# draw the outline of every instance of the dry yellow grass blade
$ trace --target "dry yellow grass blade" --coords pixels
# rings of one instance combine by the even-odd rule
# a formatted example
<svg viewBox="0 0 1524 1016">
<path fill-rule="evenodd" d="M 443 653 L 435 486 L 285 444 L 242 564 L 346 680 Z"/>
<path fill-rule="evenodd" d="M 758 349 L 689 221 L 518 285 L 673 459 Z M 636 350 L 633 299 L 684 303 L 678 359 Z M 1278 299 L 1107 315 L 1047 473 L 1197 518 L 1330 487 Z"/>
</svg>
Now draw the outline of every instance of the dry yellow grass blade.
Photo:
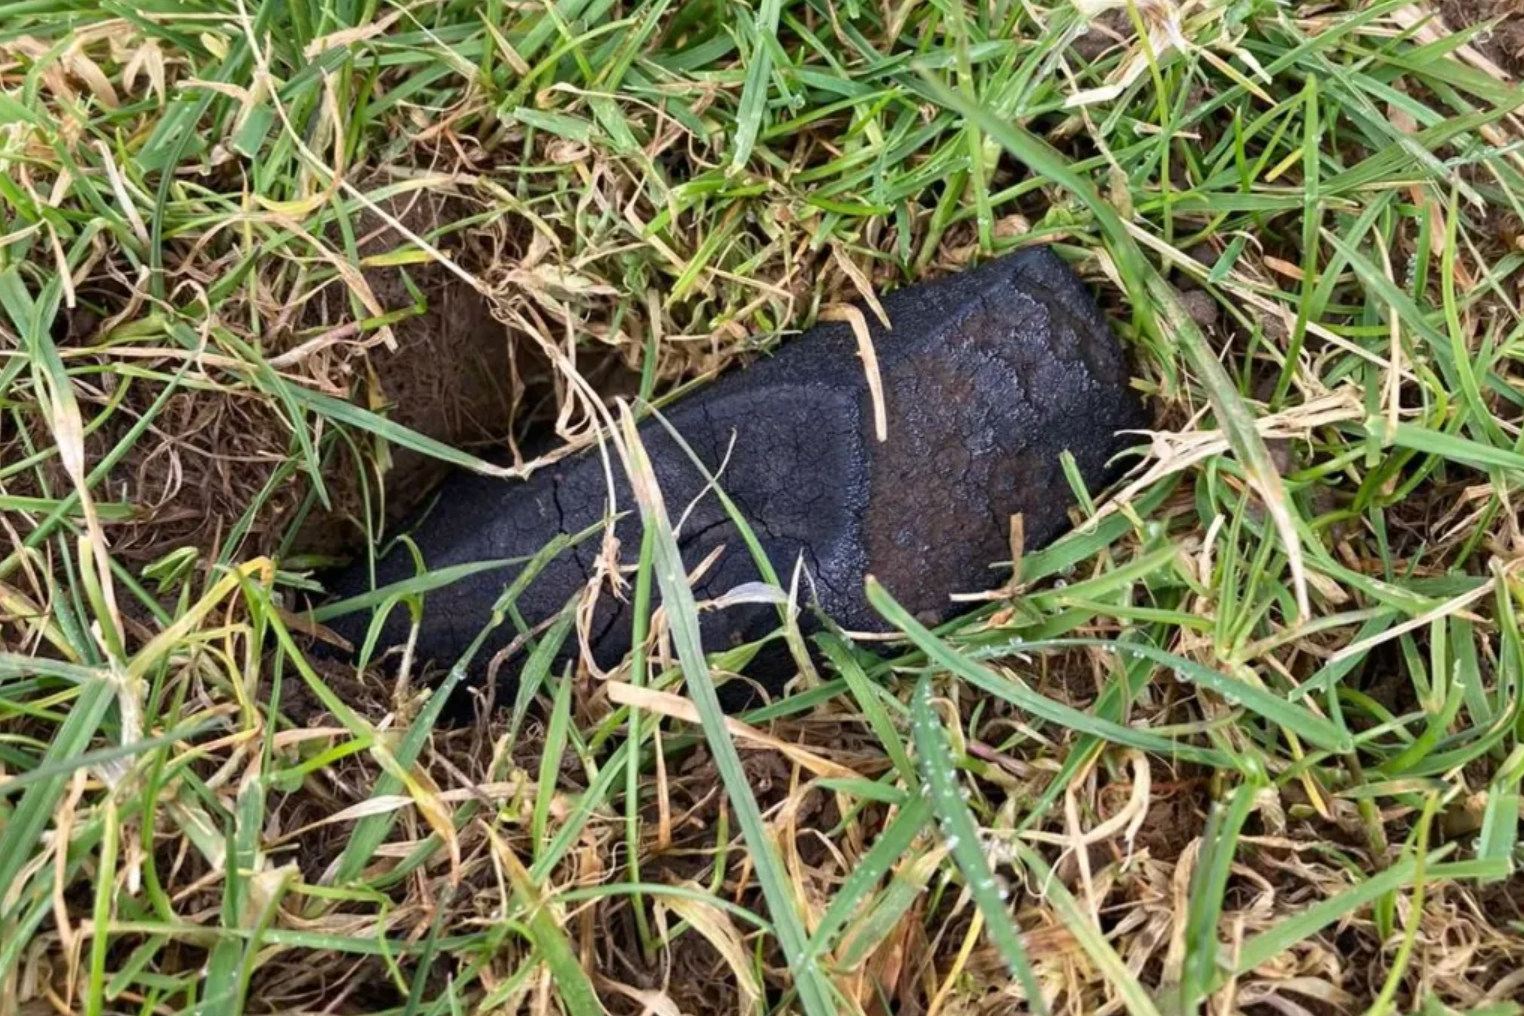
<svg viewBox="0 0 1524 1016">
<path fill-rule="evenodd" d="M 1222 429 L 1151 432 L 1150 464 L 1147 469 L 1127 482 L 1084 526 L 1093 526 L 1101 519 L 1131 502 L 1163 478 L 1193 467 L 1230 450 L 1230 439 Z M 1365 412 L 1359 392 L 1351 388 L 1342 389 L 1299 406 L 1257 418 L 1254 425 L 1262 438 L 1284 440 L 1307 439 L 1319 428 L 1364 418 Z"/>
<path fill-rule="evenodd" d="M 726 727 L 734 738 L 759 746 L 776 750 L 817 777 L 844 779 L 862 778 L 856 771 L 827 759 L 798 745 L 783 741 L 732 717 L 726 717 Z M 698 725 L 702 721 L 697 708 L 689 699 L 670 693 L 617 681 L 608 681 L 605 685 L 610 700 L 618 705 L 634 706 L 653 713 Z"/>
<path fill-rule="evenodd" d="M 133 681 L 141 680 L 146 674 L 199 628 L 208 615 L 222 603 L 240 584 L 243 579 L 255 577 L 264 585 L 273 580 L 275 564 L 267 558 L 256 558 L 232 569 L 215 583 L 208 591 L 177 618 L 173 624 L 159 633 L 132 657 L 126 668 L 126 679 Z"/>
<path fill-rule="evenodd" d="M 32 638 L 30 632 L 34 631 L 64 659 L 70 662 L 79 662 L 78 654 L 54 621 L 50 620 L 50 613 L 20 590 L 4 582 L 0 582 L 0 612 L 19 619 L 30 619 L 25 626 L 29 633 L 22 640 L 23 646 L 31 646 Z"/>
<path fill-rule="evenodd" d="M 881 442 L 887 441 L 888 435 L 887 413 L 882 384 L 882 378 L 875 348 L 866 318 L 860 309 L 850 304 L 832 304 L 821 309 L 819 316 L 822 321 L 844 322 L 850 325 L 857 342 L 859 355 L 862 361 L 868 384 L 873 408 L 875 437 Z"/>
<path fill-rule="evenodd" d="M 670 910 L 691 925 L 714 947 L 734 975 L 739 989 L 740 1005 L 738 1016 L 743 1016 L 754 1011 L 756 1004 L 762 997 L 762 987 L 759 983 L 744 940 L 725 912 L 690 897 L 673 895 L 663 897 L 657 909 Z"/>
<path fill-rule="evenodd" d="M 453 811 L 443 799 L 440 789 L 431 776 L 420 766 L 404 767 L 384 745 L 378 741 L 370 744 L 369 753 L 385 772 L 402 783 L 415 806 L 430 827 L 445 842 L 450 862 L 450 880 L 452 885 L 458 884 L 461 874 L 461 851 L 459 837 L 455 828 Z"/>
</svg>

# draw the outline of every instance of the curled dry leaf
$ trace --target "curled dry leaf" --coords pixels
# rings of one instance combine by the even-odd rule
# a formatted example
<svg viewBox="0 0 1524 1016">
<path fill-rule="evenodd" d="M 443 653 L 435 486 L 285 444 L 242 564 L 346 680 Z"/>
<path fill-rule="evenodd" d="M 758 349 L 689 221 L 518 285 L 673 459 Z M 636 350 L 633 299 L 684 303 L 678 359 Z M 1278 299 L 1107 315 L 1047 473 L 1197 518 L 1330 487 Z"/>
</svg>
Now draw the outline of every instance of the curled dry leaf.
<svg viewBox="0 0 1524 1016">
<path fill-rule="evenodd" d="M 721 910 L 688 896 L 670 896 L 663 898 L 661 905 L 685 920 L 715 948 L 735 975 L 741 998 L 739 1010 L 742 1015 L 753 1011 L 757 1002 L 761 997 L 761 985 L 750 961 L 745 943 L 730 918 Z M 702 890 L 702 886 L 692 885 L 694 889 Z"/>
</svg>

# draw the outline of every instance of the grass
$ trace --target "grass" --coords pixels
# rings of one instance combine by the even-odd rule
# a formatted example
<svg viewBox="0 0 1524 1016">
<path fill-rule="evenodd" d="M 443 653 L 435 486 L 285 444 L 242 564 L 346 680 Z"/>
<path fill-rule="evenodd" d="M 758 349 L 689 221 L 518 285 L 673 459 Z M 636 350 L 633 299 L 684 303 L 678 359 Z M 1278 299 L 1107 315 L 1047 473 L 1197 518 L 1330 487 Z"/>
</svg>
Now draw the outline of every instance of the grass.
<svg viewBox="0 0 1524 1016">
<path fill-rule="evenodd" d="M 562 0 L 555 4 L 23 0 L 0 10 L 0 1013 L 600 1013 L 1344 1012 L 1504 1014 L 1523 998 L 1518 819 L 1524 736 L 1518 483 L 1524 472 L 1521 93 L 1509 77 L 1515 16 L 1386 0 L 1360 6 L 1069 2 Z M 1118 490 L 1076 490 L 1080 527 L 1047 549 L 1025 548 L 1002 598 L 932 631 L 874 584 L 873 603 L 906 636 L 888 659 L 827 631 L 813 665 L 794 626 L 780 622 L 808 673 L 787 697 L 728 723 L 712 685 L 747 649 L 704 659 L 659 489 L 640 483 L 644 538 L 630 588 L 639 636 L 665 625 L 677 662 L 640 647 L 606 682 L 552 664 L 576 627 L 572 609 L 536 632 L 518 699 L 479 725 L 447 726 L 420 664 L 399 681 L 310 659 L 312 621 L 382 601 L 416 616 L 449 572 L 309 616 L 295 609 L 336 550 L 372 544 L 434 463 L 519 476 L 536 462 L 489 463 L 487 445 L 556 431 L 572 447 L 606 434 L 634 476 L 648 478 L 611 395 L 663 398 L 865 295 L 1033 244 L 1051 244 L 1087 279 L 1130 351 L 1159 428 Z M 521 625 L 515 599 L 569 535 L 506 576 L 493 625 Z M 501 350 L 484 387 L 459 352 L 470 344 Z M 445 678 L 455 684 L 491 665 L 472 651 Z"/>
</svg>

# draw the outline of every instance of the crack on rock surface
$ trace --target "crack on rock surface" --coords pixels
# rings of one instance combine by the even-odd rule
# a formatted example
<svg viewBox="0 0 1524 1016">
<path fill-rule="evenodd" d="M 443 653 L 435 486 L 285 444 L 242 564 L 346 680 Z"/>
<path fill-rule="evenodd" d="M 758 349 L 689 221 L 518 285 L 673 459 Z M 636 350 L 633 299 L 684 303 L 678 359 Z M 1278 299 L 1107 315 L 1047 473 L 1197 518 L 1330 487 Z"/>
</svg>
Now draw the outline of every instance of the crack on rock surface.
<svg viewBox="0 0 1524 1016">
<path fill-rule="evenodd" d="M 1092 491 L 1112 478 L 1110 459 L 1129 442 L 1118 432 L 1147 425 L 1143 406 L 1128 388 L 1126 359 L 1094 301 L 1075 275 L 1048 249 L 1033 249 L 1004 257 L 956 276 L 899 290 L 882 298 L 892 329 L 870 318 L 888 418 L 887 442 L 875 437 L 870 391 L 851 328 L 841 323 L 824 324 L 789 342 L 767 360 L 731 373 L 671 406 L 664 415 L 712 473 L 752 526 L 785 587 L 801 554 L 812 573 L 821 611 L 847 629 L 883 631 L 883 623 L 865 600 L 864 579 L 873 573 L 912 614 L 941 621 L 956 612 L 949 595 L 998 585 L 991 563 L 1009 559 L 1008 519 L 1022 513 L 1028 551 L 1050 542 L 1067 528 L 1072 495 L 1059 458 L 1068 449 Z M 519 482 L 458 473 L 447 479 L 434 509 L 411 531 L 430 568 L 533 554 L 559 532 L 576 533 L 601 521 L 609 491 L 599 454 L 592 450 Z M 695 586 L 694 597 L 707 600 L 760 577 L 741 535 L 700 472 L 659 421 L 647 420 L 639 429 L 674 522 L 692 502 L 679 545 L 689 570 L 723 542 L 725 550 Z M 481 573 L 428 594 L 417 654 L 447 665 L 465 648 L 514 572 Z M 599 548 L 595 538 L 549 564 L 518 601 L 531 625 L 551 616 L 584 586 Z M 764 636 L 779 624 L 775 606 L 745 604 L 701 615 L 705 648 L 715 651 Z M 629 651 L 631 605 L 604 591 L 595 614 L 592 649 L 599 666 L 612 667 Z M 783 648 L 761 655 L 746 672 L 774 688 L 792 671 Z M 396 552 L 377 564 L 377 584 L 384 585 L 412 574 L 408 556 Z M 336 575 L 333 592 L 352 596 L 370 588 L 363 566 Z M 638 522 L 623 523 L 620 562 L 633 566 L 639 554 Z M 370 620 L 363 612 L 330 625 L 353 641 Z M 628 480 L 616 471 L 613 491 L 621 508 L 636 505 Z M 513 638 L 512 625 L 503 625 L 481 651 L 482 661 Z M 406 629 L 400 619 L 387 622 L 382 644 L 401 642 Z"/>
</svg>

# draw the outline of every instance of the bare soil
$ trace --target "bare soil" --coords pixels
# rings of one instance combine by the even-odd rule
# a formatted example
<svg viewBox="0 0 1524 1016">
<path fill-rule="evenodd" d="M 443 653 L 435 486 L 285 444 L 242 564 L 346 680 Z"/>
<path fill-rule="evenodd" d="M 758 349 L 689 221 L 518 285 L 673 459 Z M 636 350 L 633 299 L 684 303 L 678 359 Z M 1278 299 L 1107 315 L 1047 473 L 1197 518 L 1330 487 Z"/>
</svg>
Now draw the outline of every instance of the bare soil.
<svg viewBox="0 0 1524 1016">
<path fill-rule="evenodd" d="M 366 267 L 363 278 L 384 311 L 418 310 L 390 327 L 393 344 L 367 344 L 359 360 L 346 365 L 356 371 L 361 404 L 424 436 L 481 453 L 505 446 L 514 434 L 515 410 L 527 387 L 521 375 L 543 373 L 543 363 L 519 366 L 509 329 L 493 317 L 489 299 L 443 265 L 433 261 L 405 266 Z M 346 448 L 325 472 L 336 485 L 333 511 L 316 515 L 305 524 L 296 541 L 297 550 L 326 554 L 351 548 L 365 538 L 362 463 Z M 415 508 L 445 473 L 446 466 L 418 452 L 394 446 L 386 451 L 384 513 L 390 523 Z M 427 238 L 467 211 L 450 198 L 419 193 L 387 210 L 413 234 Z M 333 285 L 307 308 L 308 333 L 354 319 L 347 290 Z M 363 218 L 357 238 L 361 257 L 372 257 L 407 246 L 407 238 L 373 214 Z M 480 264 L 489 253 L 473 248 L 470 236 L 453 236 L 440 242 L 461 265 Z M 369 459 L 380 450 L 373 445 L 363 458 Z"/>
<path fill-rule="evenodd" d="M 1475 47 L 1505 70 L 1516 80 L 1524 73 L 1524 7 L 1516 0 L 1442 0 L 1440 7 L 1445 22 L 1453 29 L 1463 29 L 1483 22 L 1496 21 L 1495 25 L 1472 42 Z"/>
</svg>

